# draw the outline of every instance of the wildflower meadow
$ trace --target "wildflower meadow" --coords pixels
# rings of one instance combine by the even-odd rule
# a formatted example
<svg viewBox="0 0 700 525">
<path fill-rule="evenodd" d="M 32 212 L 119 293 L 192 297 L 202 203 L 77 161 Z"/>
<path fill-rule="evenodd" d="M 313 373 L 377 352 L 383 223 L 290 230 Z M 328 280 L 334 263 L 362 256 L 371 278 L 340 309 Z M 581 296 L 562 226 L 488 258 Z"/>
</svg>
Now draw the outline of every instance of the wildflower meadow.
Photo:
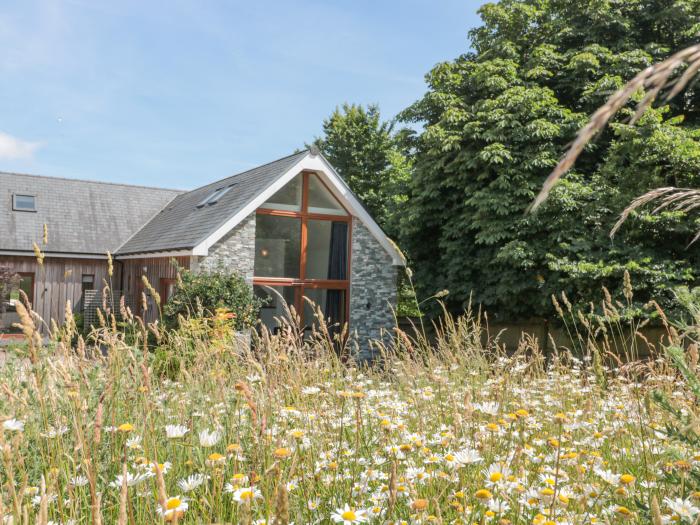
<svg viewBox="0 0 700 525">
<path fill-rule="evenodd" d="M 584 351 L 556 347 L 545 354 L 535 341 L 525 341 L 516 352 L 506 352 L 496 337 L 484 338 L 478 314 L 445 319 L 431 339 L 398 330 L 370 367 L 340 357 L 324 327 L 303 339 L 292 323 L 278 333 L 255 336 L 252 346 L 242 345 L 223 314 L 207 330 L 158 332 L 169 356 L 186 356 L 173 368 L 145 346 L 138 333 L 114 329 L 108 314 L 86 340 L 71 333 L 71 317 L 47 342 L 38 336 L 32 315 L 21 307 L 28 344 L 8 349 L 7 363 L 0 370 L 0 444 L 2 454 L 0 514 L 4 523 L 104 524 L 177 523 L 308 524 L 407 523 L 482 524 L 697 523 L 700 516 L 700 458 L 695 431 L 697 349 L 692 347 L 686 356 L 655 347 L 644 360 L 614 361 L 603 355 L 616 334 L 614 323 L 599 323 L 597 339 L 592 327 L 578 339 Z M 667 324 L 669 348 L 683 336 Z M 570 326 L 581 335 L 587 329 L 571 316 Z M 610 301 L 610 315 L 618 308 Z"/>
</svg>

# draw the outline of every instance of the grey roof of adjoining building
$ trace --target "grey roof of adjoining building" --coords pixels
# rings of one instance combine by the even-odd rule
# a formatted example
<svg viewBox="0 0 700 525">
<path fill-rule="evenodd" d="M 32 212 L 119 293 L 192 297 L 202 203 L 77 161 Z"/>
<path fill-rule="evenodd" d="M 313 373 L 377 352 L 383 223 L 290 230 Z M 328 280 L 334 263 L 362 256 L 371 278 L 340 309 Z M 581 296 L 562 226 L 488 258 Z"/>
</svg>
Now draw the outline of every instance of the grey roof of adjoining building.
<svg viewBox="0 0 700 525">
<path fill-rule="evenodd" d="M 170 201 L 183 192 L 176 190 L 33 175 L 0 172 L 0 251 L 32 251 L 34 242 L 41 246 L 42 251 L 70 254 L 104 254 L 108 251 L 114 251 Z M 36 199 L 36 212 L 13 210 L 13 194 L 35 195 Z M 44 223 L 48 230 L 48 245 L 42 245 Z"/>
<path fill-rule="evenodd" d="M 193 248 L 243 208 L 293 166 L 309 153 L 305 150 L 179 195 L 168 204 L 120 247 L 116 254 L 121 255 Z M 234 184 L 215 204 L 198 207 L 201 202 L 219 188 L 225 188 Z"/>
</svg>

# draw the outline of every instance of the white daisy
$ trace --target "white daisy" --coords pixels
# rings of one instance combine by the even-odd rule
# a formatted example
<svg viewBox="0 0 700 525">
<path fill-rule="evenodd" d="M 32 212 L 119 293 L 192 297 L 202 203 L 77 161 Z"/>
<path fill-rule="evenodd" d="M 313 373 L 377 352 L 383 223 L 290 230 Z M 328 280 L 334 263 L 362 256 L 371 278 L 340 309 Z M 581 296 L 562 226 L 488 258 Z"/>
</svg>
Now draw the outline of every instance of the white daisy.
<svg viewBox="0 0 700 525">
<path fill-rule="evenodd" d="M 200 445 L 204 447 L 212 447 L 216 445 L 219 441 L 221 437 L 220 433 L 216 430 L 211 431 L 206 429 L 199 432 L 199 437 Z"/>
<path fill-rule="evenodd" d="M 670 508 L 673 513 L 677 515 L 682 519 L 689 521 L 692 521 L 699 512 L 700 514 L 700 508 L 693 505 L 689 499 L 678 498 L 673 499 L 666 497 L 663 502 Z"/>
<path fill-rule="evenodd" d="M 233 493 L 233 500 L 239 503 L 247 502 L 251 502 L 262 497 L 260 490 L 256 487 L 241 487 L 243 488 L 236 489 Z"/>
<path fill-rule="evenodd" d="M 200 473 L 196 473 L 191 475 L 186 478 L 180 479 L 177 484 L 180 489 L 185 493 L 193 491 L 203 484 L 207 479 L 205 475 Z"/>
<path fill-rule="evenodd" d="M 331 515 L 331 519 L 335 522 L 344 525 L 352 525 L 356 523 L 362 523 L 368 521 L 367 511 L 354 509 L 347 504 L 343 508 L 339 508 Z"/>
<path fill-rule="evenodd" d="M 3 421 L 3 429 L 9 431 L 19 432 L 23 432 L 24 428 L 24 422 L 13 418 Z"/>
<path fill-rule="evenodd" d="M 165 428 L 167 438 L 170 439 L 180 438 L 184 436 L 190 430 L 186 426 L 182 425 L 166 425 Z"/>
</svg>

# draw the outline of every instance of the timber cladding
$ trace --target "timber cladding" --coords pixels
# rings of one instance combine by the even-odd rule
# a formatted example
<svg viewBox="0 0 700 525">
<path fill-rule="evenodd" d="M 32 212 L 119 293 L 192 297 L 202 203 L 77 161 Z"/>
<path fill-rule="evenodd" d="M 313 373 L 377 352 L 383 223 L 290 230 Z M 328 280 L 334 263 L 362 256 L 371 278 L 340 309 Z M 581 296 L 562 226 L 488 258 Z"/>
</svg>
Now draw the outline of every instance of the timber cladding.
<svg viewBox="0 0 700 525">
<path fill-rule="evenodd" d="M 83 276 L 94 276 L 94 288 L 102 288 L 108 278 L 107 271 L 107 261 L 103 259 L 93 259 L 45 257 L 42 265 L 38 264 L 36 258 L 32 256 L 0 256 L 0 267 L 8 267 L 14 272 L 22 274 L 33 274 L 33 293 L 32 301 L 33 309 L 44 321 L 43 332 L 50 326 L 50 320 L 54 319 L 57 323 L 63 323 L 65 316 L 66 301 L 70 301 L 73 311 L 81 311 Z M 115 263 L 112 283 L 117 287 L 119 280 L 118 267 Z"/>
<path fill-rule="evenodd" d="M 0 256 L 0 267 L 9 267 L 12 272 L 24 275 L 29 274 L 33 275 L 33 291 L 31 299 L 33 309 L 44 321 L 41 332 L 47 333 L 53 318 L 58 324 L 64 322 L 66 303 L 70 300 L 71 308 L 75 313 L 81 313 L 83 309 L 83 278 L 91 275 L 94 289 L 101 290 L 108 284 L 113 291 L 127 295 L 128 304 L 141 305 L 141 294 L 144 289 L 141 276 L 145 275 L 154 288 L 164 296 L 163 285 L 176 277 L 177 269 L 173 262 L 173 258 L 181 268 L 190 268 L 190 257 L 169 257 L 115 260 L 111 280 L 107 274 L 107 259 L 94 259 L 51 257 L 45 257 L 41 266 L 34 256 Z M 155 305 L 151 304 L 146 315 L 146 321 L 153 321 L 157 317 Z M 141 316 L 140 305 L 134 313 Z"/>
<path fill-rule="evenodd" d="M 175 279 L 177 275 L 177 267 L 190 269 L 190 257 L 186 256 L 178 257 L 159 257 L 119 260 L 115 263 L 121 267 L 121 281 L 115 283 L 115 289 L 120 289 L 125 296 L 132 298 L 132 304 L 136 305 L 136 309 L 133 313 L 137 315 L 142 315 L 141 306 L 141 295 L 145 290 L 142 279 L 144 275 L 156 291 L 164 298 L 166 294 L 165 286 L 167 282 Z M 154 321 L 157 317 L 155 305 L 149 298 L 148 313 L 147 311 L 144 319 L 148 322 Z"/>
</svg>

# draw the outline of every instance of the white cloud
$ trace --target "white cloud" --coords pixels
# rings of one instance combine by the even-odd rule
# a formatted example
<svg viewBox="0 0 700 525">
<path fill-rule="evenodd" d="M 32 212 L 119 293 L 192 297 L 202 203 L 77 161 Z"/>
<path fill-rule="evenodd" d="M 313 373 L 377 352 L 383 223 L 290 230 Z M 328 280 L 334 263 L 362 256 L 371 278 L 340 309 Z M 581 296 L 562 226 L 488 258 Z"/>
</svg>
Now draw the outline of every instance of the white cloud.
<svg viewBox="0 0 700 525">
<path fill-rule="evenodd" d="M 24 159 L 28 159 L 32 157 L 41 144 L 38 142 L 31 142 L 22 140 L 0 131 L 0 159 L 5 160 Z"/>
</svg>

